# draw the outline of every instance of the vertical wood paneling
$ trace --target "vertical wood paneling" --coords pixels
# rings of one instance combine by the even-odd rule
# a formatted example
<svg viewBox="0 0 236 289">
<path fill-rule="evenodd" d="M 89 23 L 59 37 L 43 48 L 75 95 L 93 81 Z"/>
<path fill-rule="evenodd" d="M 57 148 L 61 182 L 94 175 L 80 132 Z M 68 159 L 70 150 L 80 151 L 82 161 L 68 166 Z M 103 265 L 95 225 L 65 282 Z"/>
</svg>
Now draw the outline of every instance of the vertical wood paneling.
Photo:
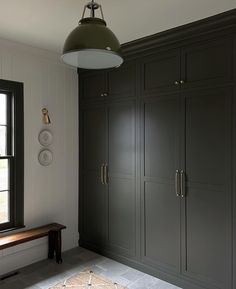
<svg viewBox="0 0 236 289">
<path fill-rule="evenodd" d="M 78 106 L 77 71 L 63 65 L 60 61 L 60 56 L 52 53 L 3 40 L 0 39 L 0 78 L 15 81 L 24 82 L 25 150 L 25 225 L 28 228 L 52 222 L 60 222 L 66 225 L 67 229 L 63 234 L 63 244 L 64 249 L 68 249 L 77 246 L 78 236 L 78 143 Z M 38 250 L 36 244 L 34 249 L 23 251 L 19 247 L 11 251 L 0 252 L 0 275 L 35 261 L 46 257 L 46 245 L 43 250 Z M 53 152 L 54 156 L 54 160 L 51 166 L 47 167 L 42 167 L 38 162 L 38 153 L 42 148 L 38 141 L 38 134 L 42 128 L 49 128 L 52 132 L 54 136 L 54 141 L 50 148 Z M 45 106 L 48 108 L 51 116 L 52 124 L 48 127 L 43 126 L 41 119 L 42 119 L 41 110 Z M 26 247 L 31 245 L 26 243 Z"/>
</svg>

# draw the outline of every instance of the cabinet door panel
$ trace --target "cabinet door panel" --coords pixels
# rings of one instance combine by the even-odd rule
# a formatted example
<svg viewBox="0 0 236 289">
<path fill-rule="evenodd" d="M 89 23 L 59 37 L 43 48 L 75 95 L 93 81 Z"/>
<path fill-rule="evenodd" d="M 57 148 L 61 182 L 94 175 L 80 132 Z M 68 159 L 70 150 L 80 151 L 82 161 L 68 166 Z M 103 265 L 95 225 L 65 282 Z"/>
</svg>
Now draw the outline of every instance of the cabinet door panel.
<svg viewBox="0 0 236 289">
<path fill-rule="evenodd" d="M 108 108 L 108 118 L 109 160 L 109 239 L 112 250 L 121 254 L 130 255 L 134 255 L 135 253 L 135 201 L 135 102 L 128 102 L 126 103 L 110 105 Z"/>
<path fill-rule="evenodd" d="M 186 170 L 190 179 L 191 176 L 191 182 L 215 185 L 224 185 L 226 181 L 226 175 L 225 177 L 226 168 L 225 153 L 228 144 L 226 142 L 228 132 L 226 129 L 226 113 L 224 91 L 223 96 L 210 92 L 209 95 L 203 96 L 200 95 L 195 97 L 189 96 L 186 101 Z"/>
<path fill-rule="evenodd" d="M 105 110 L 103 106 L 100 107 L 92 107 L 83 111 L 83 128 L 82 126 L 83 132 L 83 169 L 86 170 L 99 172 L 101 165 L 105 162 L 106 158 L 106 119 Z"/>
<path fill-rule="evenodd" d="M 102 94 L 107 91 L 106 82 L 106 74 L 103 72 L 89 72 L 91 73 L 84 74 L 80 82 L 81 88 L 81 96 L 83 101 L 99 100 L 103 100 L 104 98 Z"/>
<path fill-rule="evenodd" d="M 230 268 L 231 264 L 231 215 L 232 213 L 231 206 L 232 191 L 230 178 L 231 176 L 231 131 L 232 127 L 231 122 L 232 117 L 231 110 L 232 93 L 230 89 L 214 89 L 189 93 L 186 99 L 186 162 L 187 184 L 187 195 L 185 200 L 183 200 L 185 208 L 183 219 L 185 221 L 184 243 L 185 241 L 184 274 L 195 279 L 212 288 L 216 286 L 223 289 L 230 288 L 231 272 Z"/>
<path fill-rule="evenodd" d="M 120 67 L 113 70 L 108 73 L 108 82 L 109 98 L 119 97 L 120 98 L 134 97 L 135 96 L 136 76 L 136 62 L 134 61 L 125 61 L 124 64 Z"/>
<path fill-rule="evenodd" d="M 114 246 L 116 251 L 120 253 L 124 253 L 128 255 L 133 255 L 135 252 L 134 242 L 135 226 L 135 190 L 134 181 L 131 179 L 129 179 L 110 177 L 109 182 L 109 240 L 110 244 Z"/>
<path fill-rule="evenodd" d="M 117 104 L 109 106 L 109 163 L 109 172 L 110 174 L 134 177 L 135 145 L 135 102 L 126 102 L 128 103 Z"/>
<path fill-rule="evenodd" d="M 183 64 L 182 69 L 182 73 L 185 83 L 182 87 L 183 88 L 193 87 L 197 86 L 218 84 L 222 82 L 227 82 L 232 81 L 233 63 L 233 43 L 231 38 L 224 39 L 216 40 L 206 43 L 195 44 L 184 49 L 183 48 L 182 61 Z"/>
<path fill-rule="evenodd" d="M 180 258 L 179 253 L 180 225 L 179 214 L 180 202 L 175 195 L 173 185 L 169 184 L 153 183 L 155 182 L 145 182 L 144 202 L 145 206 L 145 221 L 144 225 L 145 231 L 144 230 L 145 240 L 145 250 L 144 252 L 146 261 L 150 264 L 164 267 L 172 271 L 178 271 Z"/>
<path fill-rule="evenodd" d="M 179 273 L 180 255 L 180 198 L 176 196 L 175 187 L 175 171 L 180 167 L 180 97 L 177 95 L 168 96 L 159 99 L 147 101 L 143 104 L 142 137 L 144 141 L 142 148 L 143 153 L 142 160 L 142 254 L 143 262 L 158 269 L 170 271 L 175 273 Z"/>
<path fill-rule="evenodd" d="M 169 180 L 172 179 L 176 169 L 178 169 L 179 147 L 179 127 L 180 115 L 178 114 L 179 110 L 179 97 L 173 96 L 164 98 L 156 101 L 146 102 L 144 105 L 144 139 L 145 143 L 144 148 L 144 173 L 146 177 L 155 177 L 161 179 Z"/>
<path fill-rule="evenodd" d="M 107 240 L 107 232 L 108 228 L 107 213 L 106 214 L 107 208 L 107 190 L 105 186 L 101 184 L 100 175 L 95 173 L 85 173 L 83 179 L 83 205 L 79 208 L 83 210 L 83 223 L 81 235 L 81 238 L 91 244 L 96 245 L 104 246 Z"/>
<path fill-rule="evenodd" d="M 141 62 L 141 93 L 143 96 L 154 95 L 159 92 L 174 90 L 178 89 L 180 87 L 175 85 L 175 82 L 180 80 L 180 50 L 173 50 L 175 51 L 161 52 L 157 53 L 154 55 L 148 56 L 143 58 Z"/>
<path fill-rule="evenodd" d="M 233 46 L 233 57 L 234 61 L 233 64 L 234 70 L 233 68 L 234 75 L 233 79 L 234 77 L 234 83 L 236 80 L 236 68 L 235 70 L 236 64 L 236 35 L 234 35 Z"/>
<path fill-rule="evenodd" d="M 188 197 L 186 201 L 187 211 L 187 246 L 186 250 L 187 260 L 187 265 L 186 270 L 190 273 L 204 282 L 211 283 L 215 286 L 220 286 L 217 288 L 225 288 L 225 282 L 227 266 L 227 262 L 226 258 L 227 254 L 227 240 L 225 239 L 227 235 L 227 230 L 225 212 L 223 208 L 227 207 L 227 198 L 224 196 L 222 191 L 202 189 L 191 187 L 188 191 Z"/>
</svg>

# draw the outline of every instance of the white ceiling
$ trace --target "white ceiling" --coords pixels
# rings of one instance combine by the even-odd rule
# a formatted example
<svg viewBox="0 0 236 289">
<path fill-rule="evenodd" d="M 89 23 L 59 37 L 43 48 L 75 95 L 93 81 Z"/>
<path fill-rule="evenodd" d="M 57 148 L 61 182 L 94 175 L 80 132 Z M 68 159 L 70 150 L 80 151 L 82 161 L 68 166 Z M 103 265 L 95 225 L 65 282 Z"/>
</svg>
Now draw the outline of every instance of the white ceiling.
<svg viewBox="0 0 236 289">
<path fill-rule="evenodd" d="M 135 0 L 98 0 L 102 5 L 105 18 L 108 25 L 118 37 L 121 43 L 123 43 L 162 31 L 171 28 L 197 20 L 231 9 L 236 8 L 236 0 Z M 0 37 L 11 40 L 54 51 L 60 52 L 65 39 L 71 30 L 77 25 L 78 21 L 81 17 L 83 8 L 87 0 L 0 0 L 0 9 L 1 13 L 0 20 Z"/>
</svg>

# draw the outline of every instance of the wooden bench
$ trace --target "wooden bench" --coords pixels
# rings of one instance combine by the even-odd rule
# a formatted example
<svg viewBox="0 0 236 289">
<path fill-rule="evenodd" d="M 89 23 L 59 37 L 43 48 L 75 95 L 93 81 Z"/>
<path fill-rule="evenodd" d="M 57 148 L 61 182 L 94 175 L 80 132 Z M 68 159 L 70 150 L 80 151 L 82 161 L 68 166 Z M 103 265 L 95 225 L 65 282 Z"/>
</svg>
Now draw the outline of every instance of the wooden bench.
<svg viewBox="0 0 236 289">
<path fill-rule="evenodd" d="M 2 237 L 0 237 L 0 250 L 8 248 L 27 242 L 38 239 L 43 237 L 48 236 L 49 242 L 48 258 L 53 259 L 55 254 L 57 263 L 62 263 L 61 252 L 61 231 L 66 228 L 65 226 L 60 224 L 54 223 L 43 226 L 28 230 Z"/>
</svg>

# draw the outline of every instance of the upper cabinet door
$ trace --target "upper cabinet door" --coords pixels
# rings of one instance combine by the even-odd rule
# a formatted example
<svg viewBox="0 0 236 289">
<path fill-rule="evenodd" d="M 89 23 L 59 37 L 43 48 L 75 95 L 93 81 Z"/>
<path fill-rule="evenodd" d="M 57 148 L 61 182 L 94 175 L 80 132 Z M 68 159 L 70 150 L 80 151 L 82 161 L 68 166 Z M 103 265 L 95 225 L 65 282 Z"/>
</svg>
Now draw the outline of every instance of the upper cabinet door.
<svg viewBox="0 0 236 289">
<path fill-rule="evenodd" d="M 185 83 L 180 88 L 185 88 L 201 86 L 208 86 L 232 81 L 233 67 L 233 42 L 231 38 L 225 38 L 218 40 L 213 40 L 206 43 L 206 40 L 202 43 L 196 43 L 183 49 L 182 52 L 182 79 Z"/>
<path fill-rule="evenodd" d="M 80 95 L 81 99 L 83 102 L 97 100 L 104 100 L 104 94 L 107 90 L 107 88 L 106 73 L 101 71 L 95 71 L 97 72 L 92 72 L 86 73 L 81 76 L 80 85 Z"/>
<path fill-rule="evenodd" d="M 119 68 L 117 68 L 113 70 L 108 73 L 108 97 L 111 98 L 115 98 L 113 97 L 120 98 L 131 98 L 135 97 L 136 77 L 136 62 L 134 61 L 125 61 L 123 65 Z"/>
<path fill-rule="evenodd" d="M 178 48 L 177 50 L 173 50 L 162 52 L 158 52 L 153 55 L 145 56 L 147 57 L 142 58 L 141 65 L 141 95 L 144 96 L 154 95 L 160 92 L 173 91 L 179 89 L 180 85 L 179 86 L 180 76 L 180 51 Z"/>
</svg>

